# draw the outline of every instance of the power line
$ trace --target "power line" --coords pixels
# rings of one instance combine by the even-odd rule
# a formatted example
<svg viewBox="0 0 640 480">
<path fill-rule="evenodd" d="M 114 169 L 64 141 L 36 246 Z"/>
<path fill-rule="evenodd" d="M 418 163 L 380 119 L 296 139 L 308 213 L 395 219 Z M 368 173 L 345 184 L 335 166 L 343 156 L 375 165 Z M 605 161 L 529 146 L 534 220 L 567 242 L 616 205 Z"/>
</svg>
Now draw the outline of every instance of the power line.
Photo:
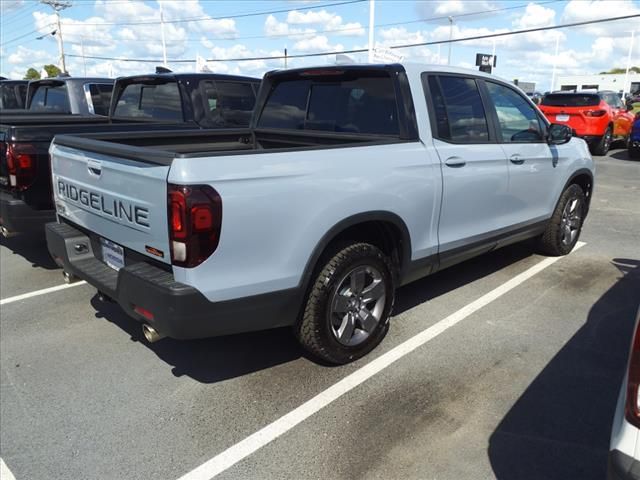
<svg viewBox="0 0 640 480">
<path fill-rule="evenodd" d="M 528 33 L 574 27 L 595 24 L 610 22 L 640 17 L 640 14 L 633 14 L 624 16 L 570 23 L 553 26 L 549 26 L 518 30 L 507 32 L 444 40 L 390 46 L 387 48 L 398 49 L 470 41 Z M 316 57 L 341 54 L 358 53 L 368 52 L 367 48 L 359 49 L 303 54 L 294 54 L 285 56 L 289 59 L 294 58 Z M 280 60 L 285 58 L 284 54 L 276 56 L 252 57 L 224 59 L 207 59 L 206 62 L 235 62 L 265 60 Z M 162 60 L 152 59 L 135 59 L 97 56 L 84 56 L 86 58 L 127 62 L 152 63 L 162 63 Z M 194 63 L 196 59 L 175 59 L 167 61 L 171 63 Z M 69 56 L 82 58 L 82 55 L 67 55 Z"/>
<path fill-rule="evenodd" d="M 50 23 L 52 24 L 45 25 L 32 31 L 14 38 L 3 43 L 0 46 L 4 46 L 10 43 L 12 43 L 23 38 L 27 36 L 33 35 L 35 33 L 42 33 L 41 30 L 48 28 L 56 24 Z"/>
<path fill-rule="evenodd" d="M 175 23 L 180 23 L 206 21 L 242 18 L 271 14 L 313 9 L 336 6 L 358 3 L 361 3 L 367 0 L 349 0 L 345 1 L 303 7 L 264 11 L 238 14 L 215 17 L 196 17 L 172 20 L 165 20 L 164 24 Z M 124 22 L 85 23 L 67 26 L 124 26 L 147 25 L 158 25 L 163 22 L 157 20 L 152 21 Z"/>
</svg>

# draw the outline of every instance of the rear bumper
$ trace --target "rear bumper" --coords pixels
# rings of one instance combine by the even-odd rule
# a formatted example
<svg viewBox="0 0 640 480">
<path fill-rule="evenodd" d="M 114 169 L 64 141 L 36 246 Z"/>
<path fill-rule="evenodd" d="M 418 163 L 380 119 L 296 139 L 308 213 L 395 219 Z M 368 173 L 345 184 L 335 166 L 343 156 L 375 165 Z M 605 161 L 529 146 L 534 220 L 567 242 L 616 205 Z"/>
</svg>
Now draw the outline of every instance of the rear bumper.
<svg viewBox="0 0 640 480">
<path fill-rule="evenodd" d="M 587 144 L 591 146 L 600 142 L 602 138 L 602 135 L 583 135 L 577 134 L 577 136 L 583 139 L 587 142 Z"/>
<path fill-rule="evenodd" d="M 617 450 L 614 450 L 609 453 L 608 469 L 607 474 L 607 480 L 640 480 L 640 462 L 628 456 Z"/>
<path fill-rule="evenodd" d="M 117 302 L 128 315 L 139 321 L 149 324 L 162 335 L 177 339 L 188 339 L 201 338 L 274 328 L 293 324 L 297 316 L 300 300 L 299 289 L 291 289 L 221 302 L 211 302 L 200 292 L 194 288 L 174 280 L 172 273 L 149 263 L 141 262 L 127 265 L 117 272 L 99 260 L 100 252 L 94 253 L 90 238 L 78 229 L 64 223 L 48 223 L 45 228 L 49 252 L 66 271 L 86 281 Z M 136 312 L 134 307 L 139 307 L 153 314 L 153 318 L 147 318 Z M 85 247 L 75 248 L 81 244 Z"/>
<path fill-rule="evenodd" d="M 44 226 L 47 223 L 55 220 L 55 210 L 35 210 L 23 201 L 15 198 L 8 192 L 4 191 L 0 191 L 0 224 L 11 233 L 30 233 L 43 232 Z"/>
</svg>

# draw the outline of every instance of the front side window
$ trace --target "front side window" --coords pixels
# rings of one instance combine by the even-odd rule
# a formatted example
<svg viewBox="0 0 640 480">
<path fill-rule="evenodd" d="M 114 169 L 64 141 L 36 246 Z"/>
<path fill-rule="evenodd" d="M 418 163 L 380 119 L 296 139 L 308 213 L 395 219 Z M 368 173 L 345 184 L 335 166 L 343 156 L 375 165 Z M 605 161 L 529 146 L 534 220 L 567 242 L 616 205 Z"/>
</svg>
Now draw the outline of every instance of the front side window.
<svg viewBox="0 0 640 480">
<path fill-rule="evenodd" d="M 332 78 L 328 75 L 308 80 L 281 81 L 275 84 L 264 108 L 258 123 L 259 127 L 325 131 L 332 132 L 387 135 L 399 136 L 399 125 L 395 89 L 391 79 L 386 73 L 382 75 L 365 72 L 350 73 L 346 72 Z"/>
<path fill-rule="evenodd" d="M 107 116 L 109 112 L 109 108 L 113 86 L 112 84 L 89 84 L 89 88 L 94 114 Z"/>
<path fill-rule="evenodd" d="M 496 111 L 503 142 L 508 143 L 531 142 L 539 142 L 543 141 L 543 135 L 541 129 L 539 118 L 534 109 L 522 96 L 510 88 L 491 82 L 486 82 L 487 89 Z"/>
<path fill-rule="evenodd" d="M 489 140 L 487 119 L 480 94 L 475 80 L 471 78 L 441 75 L 441 76 L 429 78 L 429 88 L 434 107 L 436 131 L 437 138 L 456 143 L 485 143 Z"/>
</svg>

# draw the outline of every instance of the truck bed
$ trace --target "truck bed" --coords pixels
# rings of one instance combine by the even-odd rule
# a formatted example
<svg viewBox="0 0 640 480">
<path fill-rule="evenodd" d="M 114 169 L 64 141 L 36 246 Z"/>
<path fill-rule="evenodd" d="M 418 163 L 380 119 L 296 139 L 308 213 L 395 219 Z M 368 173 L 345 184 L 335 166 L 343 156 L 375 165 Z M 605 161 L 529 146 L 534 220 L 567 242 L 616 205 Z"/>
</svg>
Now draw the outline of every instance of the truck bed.
<svg viewBox="0 0 640 480">
<path fill-rule="evenodd" d="M 126 132 L 77 135 L 60 135 L 55 138 L 56 145 L 68 147 L 161 165 L 170 165 L 174 158 L 197 157 L 204 157 L 245 153 L 250 150 L 260 153 L 323 148 L 336 148 L 354 146 L 376 145 L 404 142 L 397 138 L 378 135 L 371 135 L 298 131 L 284 131 L 280 129 L 246 129 L 196 130 L 186 130 L 177 134 L 167 134 L 167 132 Z"/>
</svg>

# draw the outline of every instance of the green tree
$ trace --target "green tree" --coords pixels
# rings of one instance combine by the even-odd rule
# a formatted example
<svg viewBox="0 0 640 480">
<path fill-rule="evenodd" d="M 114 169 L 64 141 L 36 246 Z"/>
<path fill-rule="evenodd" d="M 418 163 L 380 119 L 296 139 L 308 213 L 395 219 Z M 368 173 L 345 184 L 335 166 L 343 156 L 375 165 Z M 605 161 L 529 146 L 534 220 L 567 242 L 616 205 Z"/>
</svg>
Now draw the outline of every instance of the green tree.
<svg viewBox="0 0 640 480">
<path fill-rule="evenodd" d="M 37 80 L 41 78 L 40 74 L 37 70 L 33 68 L 29 68 L 26 73 L 24 77 L 25 80 Z"/>
<path fill-rule="evenodd" d="M 58 76 L 61 72 L 60 68 L 52 64 L 48 64 L 43 67 L 46 72 L 48 77 L 54 77 Z"/>
<path fill-rule="evenodd" d="M 605 71 L 599 73 L 601 74 L 622 74 L 626 73 L 626 68 L 621 68 L 615 67 L 617 68 L 613 68 L 608 71 Z M 630 72 L 640 73 L 640 67 L 634 66 L 629 69 Z"/>
</svg>

